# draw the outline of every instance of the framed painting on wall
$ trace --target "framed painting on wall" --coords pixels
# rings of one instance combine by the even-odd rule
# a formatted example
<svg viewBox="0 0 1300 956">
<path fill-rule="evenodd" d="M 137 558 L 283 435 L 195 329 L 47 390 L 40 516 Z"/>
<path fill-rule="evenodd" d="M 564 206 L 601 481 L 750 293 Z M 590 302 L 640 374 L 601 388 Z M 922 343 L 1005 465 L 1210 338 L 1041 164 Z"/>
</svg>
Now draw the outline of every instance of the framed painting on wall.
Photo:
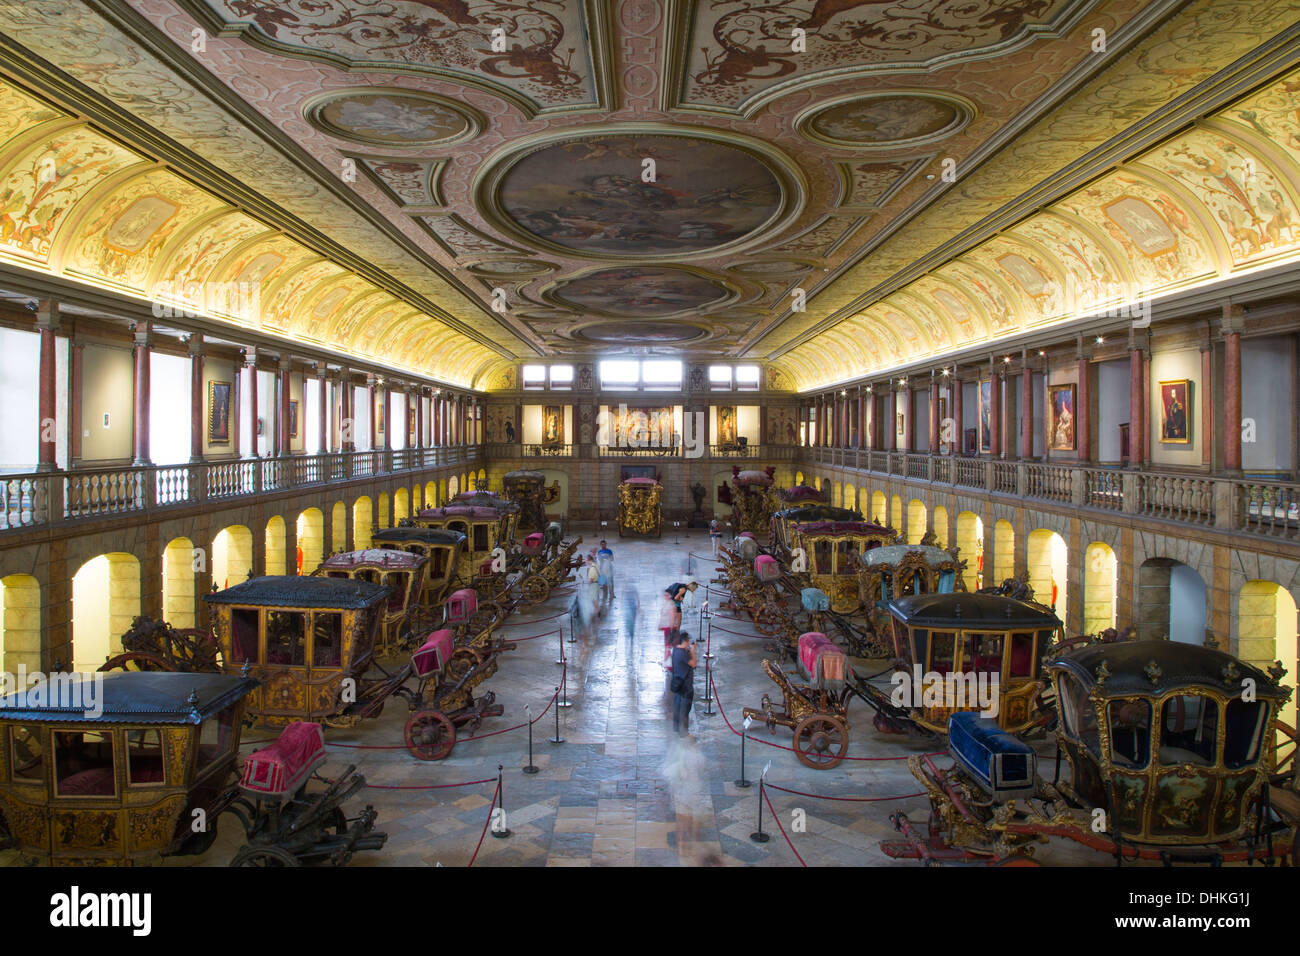
<svg viewBox="0 0 1300 956">
<path fill-rule="evenodd" d="M 1160 410 L 1161 414 L 1160 439 L 1162 443 L 1190 444 L 1190 405 L 1189 401 L 1190 383 L 1189 379 L 1159 382 Z"/>
<path fill-rule="evenodd" d="M 413 447 L 416 443 L 416 432 L 417 428 L 416 413 L 415 405 L 407 403 L 407 439 L 408 447 Z"/>
<path fill-rule="evenodd" d="M 1050 450 L 1069 451 L 1075 450 L 1076 445 L 1075 432 L 1075 410 L 1076 388 L 1074 384 L 1049 386 L 1048 392 L 1049 404 L 1049 422 L 1048 445 Z"/>
<path fill-rule="evenodd" d="M 564 432 L 564 423 L 563 408 L 559 406 L 544 406 L 543 410 L 542 435 L 542 447 L 549 447 L 565 445 Z"/>
<path fill-rule="evenodd" d="M 717 422 L 718 432 L 716 444 L 722 446 L 735 446 L 737 441 L 736 406 L 718 406 L 717 411 Z"/>
<path fill-rule="evenodd" d="M 294 400 L 290 400 L 289 407 L 289 418 L 290 428 L 289 432 L 290 438 L 297 438 L 299 434 L 299 419 L 298 415 L 299 405 L 298 401 Z"/>
<path fill-rule="evenodd" d="M 208 440 L 210 444 L 228 444 L 230 440 L 230 423 L 229 419 L 231 390 L 232 386 L 231 382 L 210 381 L 208 388 L 209 417 L 208 422 Z"/>
<path fill-rule="evenodd" d="M 992 380 L 979 382 L 979 453 L 988 453 L 992 451 L 991 436 L 991 416 Z"/>
</svg>

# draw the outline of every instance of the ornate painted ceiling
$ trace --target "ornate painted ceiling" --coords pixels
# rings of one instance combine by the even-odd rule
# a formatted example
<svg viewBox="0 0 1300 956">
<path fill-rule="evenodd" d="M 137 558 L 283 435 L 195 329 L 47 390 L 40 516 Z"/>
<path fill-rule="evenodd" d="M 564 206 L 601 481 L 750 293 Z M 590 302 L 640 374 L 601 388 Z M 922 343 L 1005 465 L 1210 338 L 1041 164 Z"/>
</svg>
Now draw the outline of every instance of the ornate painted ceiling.
<svg viewBox="0 0 1300 956">
<path fill-rule="evenodd" d="M 1080 310 L 1276 263 L 1297 252 L 1296 81 L 1280 79 L 1300 3 L 1238 0 L 375 0 L 0 0 L 0 260 L 184 306 L 238 326 L 351 354 L 462 386 L 503 387 L 516 363 L 541 356 L 640 351 L 743 357 L 771 363 L 773 384 L 809 389 L 1076 317 Z"/>
</svg>

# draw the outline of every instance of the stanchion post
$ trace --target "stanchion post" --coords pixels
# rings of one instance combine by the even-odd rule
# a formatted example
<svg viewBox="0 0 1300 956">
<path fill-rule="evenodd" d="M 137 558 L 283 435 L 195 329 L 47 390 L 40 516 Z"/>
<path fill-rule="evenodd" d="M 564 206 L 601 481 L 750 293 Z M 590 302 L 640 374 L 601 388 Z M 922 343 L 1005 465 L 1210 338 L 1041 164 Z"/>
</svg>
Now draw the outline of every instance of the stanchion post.
<svg viewBox="0 0 1300 956">
<path fill-rule="evenodd" d="M 701 630 L 703 630 L 703 622 L 707 622 L 708 626 L 706 634 L 706 651 L 704 655 L 705 661 L 710 661 L 716 657 L 711 654 L 711 632 L 712 628 L 711 619 L 713 615 L 708 608 L 708 601 L 706 596 L 701 615 Z"/>
<path fill-rule="evenodd" d="M 752 717 L 745 716 L 742 726 L 741 769 L 739 778 L 733 782 L 736 787 L 743 789 L 749 788 L 753 784 L 745 776 L 745 743 L 748 730 L 752 722 Z"/>
<path fill-rule="evenodd" d="M 704 716 L 713 716 L 715 712 L 712 709 L 711 705 L 714 699 L 712 691 L 711 662 L 706 658 L 706 693 L 704 697 L 704 701 L 706 705 L 706 710 L 700 713 Z"/>
<path fill-rule="evenodd" d="M 570 636 L 568 640 L 569 643 L 576 643 L 577 640 L 574 634 L 573 614 L 569 614 L 568 619 L 569 620 Z"/>
<path fill-rule="evenodd" d="M 565 742 L 565 738 L 560 735 L 559 716 L 559 709 L 555 708 L 555 734 L 551 741 L 554 744 L 559 744 Z M 556 699 L 558 702 L 558 696 L 560 691 L 560 687 L 555 687 Z"/>
<path fill-rule="evenodd" d="M 533 722 L 531 719 L 531 706 L 527 705 L 525 709 L 528 726 L 528 765 L 521 769 L 524 774 L 536 774 L 540 769 L 533 763 Z"/>
<path fill-rule="evenodd" d="M 557 629 L 557 637 L 559 649 L 559 658 L 554 662 L 558 665 L 564 665 L 566 661 L 564 649 L 563 627 Z"/>
<path fill-rule="evenodd" d="M 765 793 L 764 780 L 767 770 L 771 766 L 769 761 L 760 777 L 760 783 L 758 793 L 758 828 L 756 832 L 750 834 L 751 841 L 762 844 L 769 841 L 770 835 L 764 832 L 762 828 L 762 811 Z"/>
<path fill-rule="evenodd" d="M 503 765 L 498 765 L 498 791 L 499 803 L 497 809 L 499 809 L 501 814 L 500 819 L 502 825 L 499 829 L 495 825 L 491 827 L 492 837 L 502 839 L 508 838 L 512 833 L 506 824 L 506 812 L 504 806 L 503 773 Z"/>
<path fill-rule="evenodd" d="M 567 699 L 567 662 L 563 669 L 562 674 L 561 693 L 559 698 L 556 703 L 556 708 L 567 708 L 573 706 L 572 702 Z"/>
</svg>

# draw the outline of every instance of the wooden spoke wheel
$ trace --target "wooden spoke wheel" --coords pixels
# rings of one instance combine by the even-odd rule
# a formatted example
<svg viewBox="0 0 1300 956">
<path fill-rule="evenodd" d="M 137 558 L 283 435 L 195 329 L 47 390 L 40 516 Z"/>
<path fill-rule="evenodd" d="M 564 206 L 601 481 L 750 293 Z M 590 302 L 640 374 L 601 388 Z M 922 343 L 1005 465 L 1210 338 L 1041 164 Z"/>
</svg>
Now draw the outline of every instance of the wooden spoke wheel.
<svg viewBox="0 0 1300 956">
<path fill-rule="evenodd" d="M 474 648 L 462 647 L 454 651 L 447 665 L 447 675 L 453 680 L 459 680 L 483 662 L 480 655 Z"/>
<path fill-rule="evenodd" d="M 117 671 L 148 672 L 174 672 L 178 669 L 158 656 L 141 652 L 127 652 L 108 659 L 98 670 L 102 672 Z"/>
<path fill-rule="evenodd" d="M 525 608 L 530 608 L 546 600 L 550 592 L 550 586 L 544 577 L 540 575 L 532 575 L 524 579 L 520 587 L 520 604 Z"/>
<path fill-rule="evenodd" d="M 232 860 L 230 866 L 235 867 L 298 867 L 302 865 L 298 858 L 288 851 L 276 846 L 263 846 L 255 847 L 245 845 Z"/>
<path fill-rule="evenodd" d="M 831 714 L 815 714 L 801 720 L 794 730 L 794 748 L 800 761 L 813 769 L 829 769 L 839 765 L 848 747 L 848 729 L 843 720 Z"/>
<path fill-rule="evenodd" d="M 491 626 L 504 614 L 501 608 L 495 601 L 490 601 L 479 606 L 468 622 L 468 629 L 471 635 L 477 635 Z"/>
<path fill-rule="evenodd" d="M 764 604 L 755 613 L 753 619 L 754 626 L 759 633 L 768 636 L 773 636 L 779 633 L 785 623 L 785 615 L 779 607 L 773 604 Z"/>
<path fill-rule="evenodd" d="M 443 759 L 451 753 L 456 741 L 456 727 L 440 710 L 422 710 L 412 714 L 405 727 L 405 742 L 408 749 L 418 759 L 430 761 Z"/>
</svg>

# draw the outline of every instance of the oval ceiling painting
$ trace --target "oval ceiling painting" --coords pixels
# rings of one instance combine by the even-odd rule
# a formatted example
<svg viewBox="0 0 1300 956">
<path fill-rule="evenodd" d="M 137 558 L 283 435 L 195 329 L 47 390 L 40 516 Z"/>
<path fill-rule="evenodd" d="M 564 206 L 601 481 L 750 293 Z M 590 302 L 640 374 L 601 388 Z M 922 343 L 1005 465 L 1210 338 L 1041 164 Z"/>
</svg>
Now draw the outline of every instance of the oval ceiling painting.
<svg viewBox="0 0 1300 956">
<path fill-rule="evenodd" d="M 640 318 L 660 317 L 687 312 L 695 312 L 726 301 L 731 294 L 727 287 L 715 280 L 684 269 L 652 266 L 605 269 L 563 282 L 549 295 L 555 302 L 589 313 Z"/>
<path fill-rule="evenodd" d="M 804 118 L 799 125 L 803 133 L 811 138 L 839 146 L 877 148 L 914 145 L 947 137 L 965 127 L 973 112 L 957 101 L 932 95 L 910 94 L 885 94 L 860 97 L 820 109 Z"/>
<path fill-rule="evenodd" d="M 681 322 L 608 322 L 594 324 L 573 330 L 573 338 L 601 345 L 628 346 L 679 344 L 693 341 L 706 337 L 707 331 L 692 324 Z"/>
<path fill-rule="evenodd" d="M 335 137 L 374 146 L 411 147 L 450 143 L 477 133 L 479 124 L 472 110 L 441 97 L 402 90 L 369 89 L 341 93 L 335 92 L 314 101 L 304 110 L 305 118 L 317 128 Z"/>
<path fill-rule="evenodd" d="M 701 138 L 652 134 L 591 136 L 547 145 L 521 156 L 502 176 L 494 198 L 499 208 L 516 228 L 550 245 L 596 255 L 638 257 L 692 253 L 727 245 L 745 238 L 776 217 L 782 208 L 782 190 L 777 176 L 765 162 L 740 147 Z"/>
</svg>

